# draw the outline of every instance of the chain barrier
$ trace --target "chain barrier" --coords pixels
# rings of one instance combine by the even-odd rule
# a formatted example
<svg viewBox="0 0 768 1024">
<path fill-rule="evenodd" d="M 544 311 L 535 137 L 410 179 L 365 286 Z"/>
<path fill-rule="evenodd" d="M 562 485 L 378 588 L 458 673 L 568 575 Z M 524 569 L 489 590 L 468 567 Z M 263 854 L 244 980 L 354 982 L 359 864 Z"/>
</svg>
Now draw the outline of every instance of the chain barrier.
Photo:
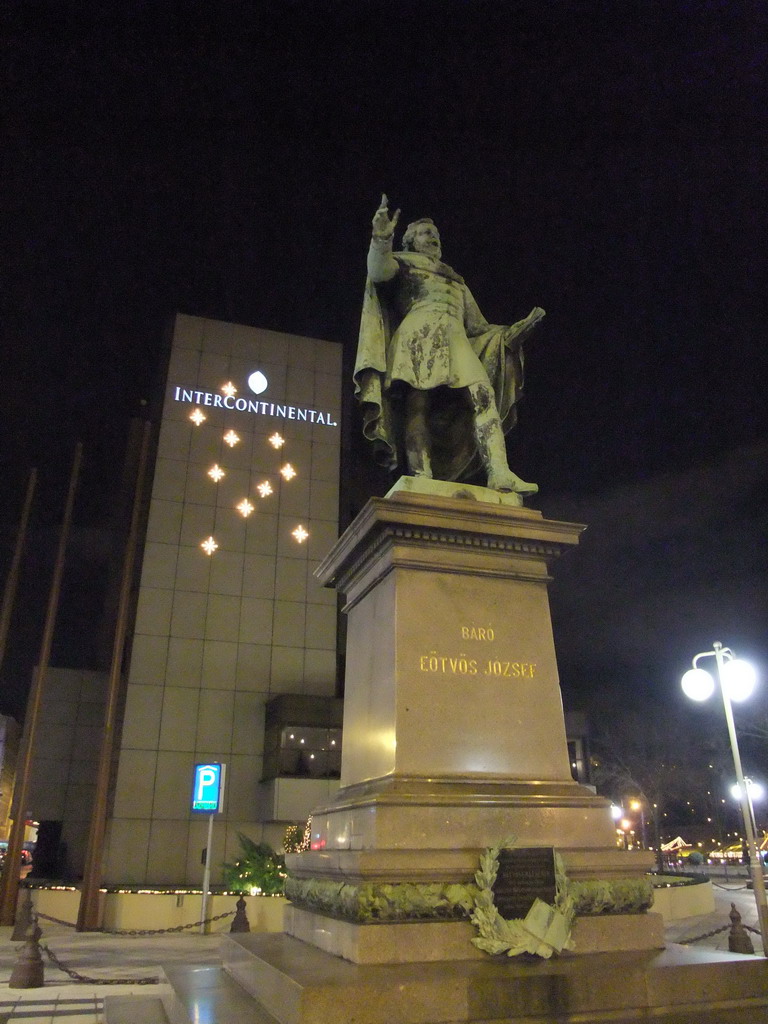
<svg viewBox="0 0 768 1024">
<path fill-rule="evenodd" d="M 70 928 L 76 928 L 76 924 L 42 913 L 33 911 L 32 918 L 33 930 L 29 934 L 40 950 L 44 951 L 52 964 L 76 983 L 98 985 L 151 985 L 160 983 L 159 977 L 132 977 L 110 978 L 93 977 L 82 974 L 65 964 L 46 944 L 39 942 L 41 932 L 37 924 L 38 918 Z M 124 930 L 120 929 L 100 929 L 103 934 L 131 936 L 145 936 L 175 933 L 209 924 L 236 915 L 238 910 L 227 912 L 189 924 L 161 929 Z"/>
<path fill-rule="evenodd" d="M 746 890 L 749 886 L 747 884 L 738 886 L 728 886 L 724 885 L 711 881 L 712 886 L 729 892 Z"/>
<path fill-rule="evenodd" d="M 235 915 L 236 911 L 227 911 L 227 912 L 189 924 L 153 930 L 147 929 L 100 929 L 105 934 L 128 936 L 144 936 L 177 933 L 190 929 L 197 928 Z"/>
<path fill-rule="evenodd" d="M 53 965 L 68 976 L 74 981 L 78 983 L 100 985 L 147 985 L 158 984 L 160 979 L 156 977 L 114 978 L 99 978 L 83 975 L 73 969 L 66 966 L 47 945 L 39 942 L 39 948 L 44 951 Z"/>
<path fill-rule="evenodd" d="M 691 938 L 678 940 L 679 945 L 685 945 L 690 944 L 712 937 L 725 931 L 731 928 L 731 924 L 727 924 L 704 934 Z"/>
<path fill-rule="evenodd" d="M 76 924 L 45 914 L 41 912 L 35 911 L 35 917 L 42 919 L 68 927 L 72 928 L 76 928 Z"/>
<path fill-rule="evenodd" d="M 683 945 L 691 944 L 714 936 L 727 930 L 733 926 L 725 925 L 721 927 L 693 938 L 678 940 L 678 944 Z M 760 929 L 748 925 L 741 922 L 739 922 L 743 929 L 756 935 L 762 936 Z"/>
<path fill-rule="evenodd" d="M 102 928 L 97 930 L 101 933 L 105 934 L 127 936 L 145 936 L 178 933 L 188 929 L 197 928 L 235 915 L 236 911 L 228 911 L 221 914 L 192 923 L 160 929 L 114 929 Z M 70 928 L 76 928 L 76 924 L 37 911 L 37 917 Z"/>
</svg>

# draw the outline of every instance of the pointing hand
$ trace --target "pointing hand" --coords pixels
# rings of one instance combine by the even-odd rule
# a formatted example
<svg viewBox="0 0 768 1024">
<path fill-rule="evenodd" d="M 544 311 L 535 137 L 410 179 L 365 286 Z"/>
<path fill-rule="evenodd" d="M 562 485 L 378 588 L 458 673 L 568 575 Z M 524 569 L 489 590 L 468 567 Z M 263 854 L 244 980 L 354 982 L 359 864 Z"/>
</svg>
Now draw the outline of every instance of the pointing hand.
<svg viewBox="0 0 768 1024">
<path fill-rule="evenodd" d="M 382 194 L 380 205 L 375 214 L 372 222 L 373 236 L 377 238 L 388 239 L 393 236 L 400 214 L 399 208 L 390 220 L 388 212 L 388 200 L 386 194 Z"/>
</svg>

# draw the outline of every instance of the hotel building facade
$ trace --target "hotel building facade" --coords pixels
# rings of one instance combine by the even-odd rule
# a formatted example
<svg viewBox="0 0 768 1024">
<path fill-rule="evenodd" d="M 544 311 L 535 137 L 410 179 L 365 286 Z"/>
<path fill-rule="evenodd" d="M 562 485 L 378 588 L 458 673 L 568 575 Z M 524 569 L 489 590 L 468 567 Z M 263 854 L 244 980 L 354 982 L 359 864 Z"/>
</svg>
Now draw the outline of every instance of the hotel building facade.
<svg viewBox="0 0 768 1024">
<path fill-rule="evenodd" d="M 223 811 L 215 817 L 211 858 L 211 882 L 221 881 L 221 863 L 238 858 L 238 831 L 280 847 L 286 824 L 300 821 L 336 789 L 341 740 L 340 700 L 337 696 L 337 595 L 317 585 L 312 572 L 338 535 L 341 394 L 341 346 L 336 343 L 178 314 L 175 321 L 152 482 L 132 640 L 128 654 L 124 706 L 104 863 L 106 885 L 200 885 L 208 819 L 190 810 L 194 765 L 213 761 L 227 765 Z"/>
</svg>

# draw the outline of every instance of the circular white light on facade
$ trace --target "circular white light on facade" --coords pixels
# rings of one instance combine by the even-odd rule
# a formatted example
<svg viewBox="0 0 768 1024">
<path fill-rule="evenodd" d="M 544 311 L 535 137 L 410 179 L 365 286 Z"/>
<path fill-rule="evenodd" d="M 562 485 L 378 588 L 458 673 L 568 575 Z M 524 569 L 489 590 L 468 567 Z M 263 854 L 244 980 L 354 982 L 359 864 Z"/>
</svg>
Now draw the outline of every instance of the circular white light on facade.
<svg viewBox="0 0 768 1024">
<path fill-rule="evenodd" d="M 263 372 L 257 370 L 248 377 L 248 387 L 256 394 L 261 394 L 268 388 L 268 381 Z"/>
<path fill-rule="evenodd" d="M 750 697 L 755 687 L 757 679 L 756 671 L 753 665 L 743 659 L 734 659 L 724 664 L 721 671 L 724 686 L 729 697 L 732 702 L 740 703 Z"/>
<path fill-rule="evenodd" d="M 682 689 L 686 696 L 693 700 L 702 702 L 708 699 L 714 691 L 715 687 L 715 682 L 710 673 L 703 669 L 692 668 L 683 675 L 681 682 Z"/>
</svg>

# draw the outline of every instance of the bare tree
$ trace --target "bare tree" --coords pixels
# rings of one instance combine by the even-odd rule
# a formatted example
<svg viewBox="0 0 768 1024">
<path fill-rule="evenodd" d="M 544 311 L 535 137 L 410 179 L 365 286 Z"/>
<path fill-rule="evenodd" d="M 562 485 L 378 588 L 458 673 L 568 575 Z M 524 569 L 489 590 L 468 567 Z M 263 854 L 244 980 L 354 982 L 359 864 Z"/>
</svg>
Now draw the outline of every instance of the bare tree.
<svg viewBox="0 0 768 1024">
<path fill-rule="evenodd" d="M 710 716 L 703 717 L 695 726 L 672 707 L 644 700 L 642 709 L 628 709 L 611 695 L 602 695 L 599 702 L 600 710 L 592 741 L 593 778 L 599 790 L 621 804 L 629 797 L 640 800 L 652 829 L 655 848 L 659 850 L 664 815 L 682 815 L 686 809 L 703 821 L 716 816 L 720 776 L 727 767 L 727 750 L 719 739 Z"/>
</svg>

